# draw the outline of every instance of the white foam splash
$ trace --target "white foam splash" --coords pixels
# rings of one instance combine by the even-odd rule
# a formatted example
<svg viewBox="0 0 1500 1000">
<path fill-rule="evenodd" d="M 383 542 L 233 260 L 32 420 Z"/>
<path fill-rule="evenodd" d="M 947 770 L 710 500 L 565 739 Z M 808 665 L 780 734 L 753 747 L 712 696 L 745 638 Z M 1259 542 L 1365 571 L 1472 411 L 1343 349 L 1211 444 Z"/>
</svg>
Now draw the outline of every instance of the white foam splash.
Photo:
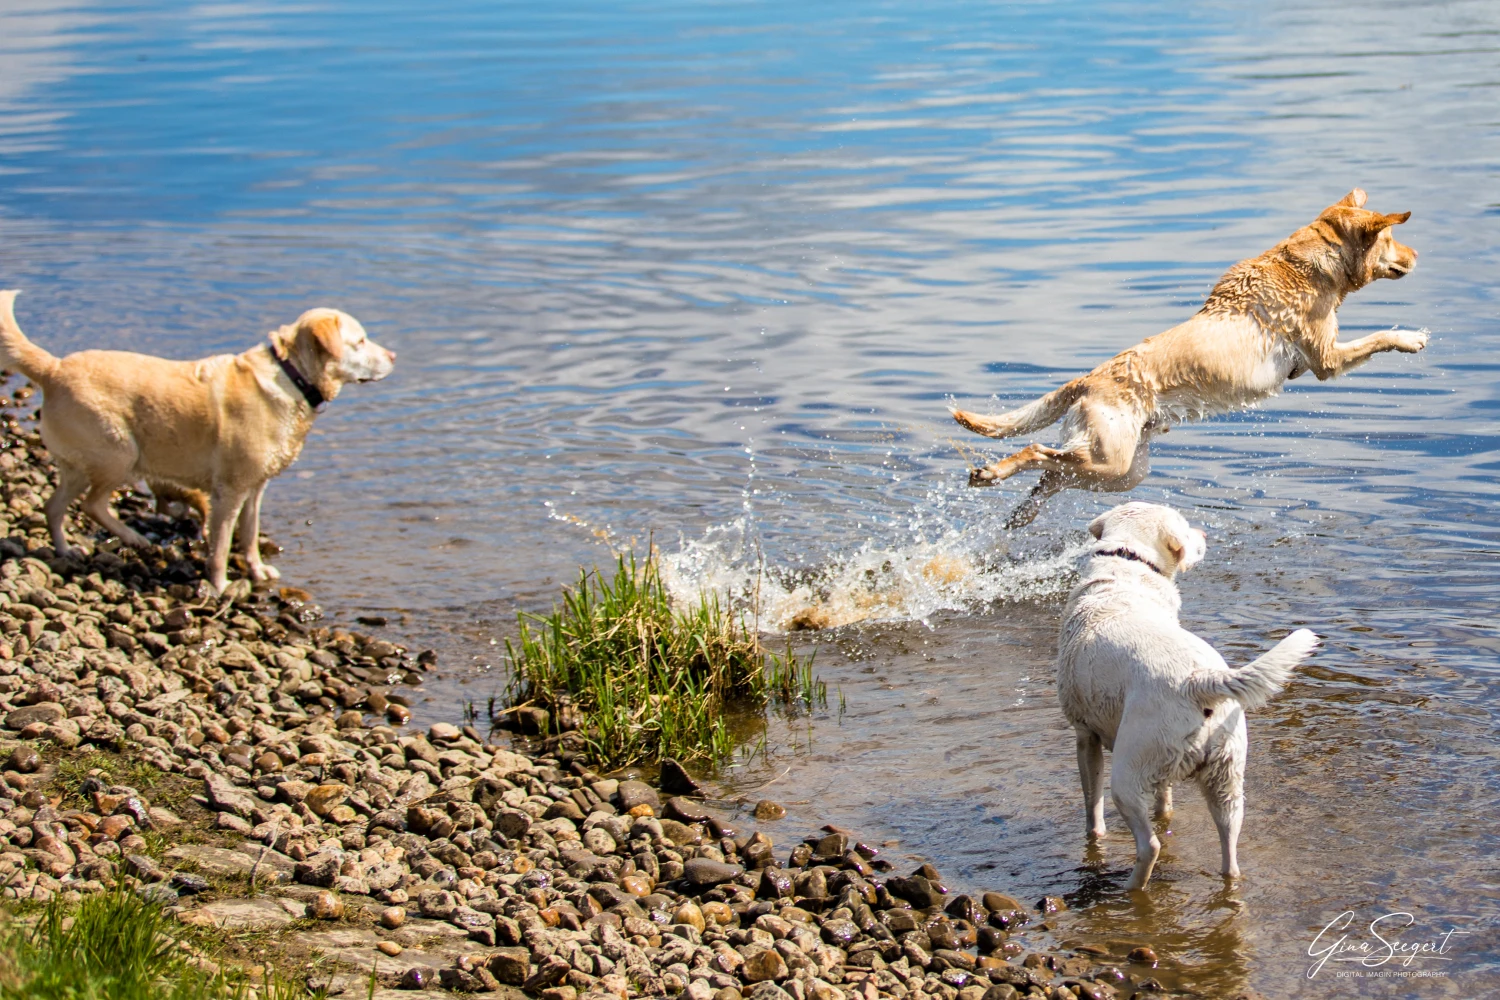
<svg viewBox="0 0 1500 1000">
<path fill-rule="evenodd" d="M 1014 559 L 989 553 L 975 553 L 973 535 L 952 531 L 933 540 L 917 539 L 905 544 L 883 545 L 869 540 L 854 551 L 836 555 L 813 569 L 797 569 L 765 563 L 751 536 L 746 519 L 711 529 L 701 539 L 684 541 L 677 552 L 657 556 L 664 580 L 674 599 L 689 602 L 711 593 L 736 606 L 755 610 L 761 630 L 775 632 L 828 628 L 860 622 L 925 620 L 936 611 L 969 608 L 999 600 L 1031 599 L 1066 591 L 1074 577 L 1074 563 L 1087 547 L 1080 542 L 1043 555 Z"/>
</svg>

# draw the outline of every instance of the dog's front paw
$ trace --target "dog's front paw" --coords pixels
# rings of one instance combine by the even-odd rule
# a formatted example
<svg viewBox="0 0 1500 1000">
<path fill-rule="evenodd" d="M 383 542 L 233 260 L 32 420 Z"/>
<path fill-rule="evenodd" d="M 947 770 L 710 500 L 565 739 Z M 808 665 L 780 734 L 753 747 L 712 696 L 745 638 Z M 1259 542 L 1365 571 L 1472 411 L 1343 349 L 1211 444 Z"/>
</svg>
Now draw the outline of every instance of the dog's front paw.
<svg viewBox="0 0 1500 1000">
<path fill-rule="evenodd" d="M 266 564 L 262 564 L 250 567 L 250 574 L 252 579 L 258 583 L 273 580 L 280 579 L 281 575 L 279 571 L 273 566 Z"/>
<path fill-rule="evenodd" d="M 1417 353 L 1424 349 L 1430 341 L 1430 332 L 1424 329 L 1417 331 L 1397 331 L 1393 333 L 1395 349 L 1404 353 Z"/>
<path fill-rule="evenodd" d="M 139 533 L 129 529 L 119 536 L 122 543 L 136 550 L 145 550 L 152 548 L 152 543 L 145 537 Z"/>
<path fill-rule="evenodd" d="M 997 464 L 983 468 L 971 469 L 969 475 L 969 486 L 974 487 L 985 487 L 994 485 L 1008 477 L 1001 464 Z"/>
</svg>

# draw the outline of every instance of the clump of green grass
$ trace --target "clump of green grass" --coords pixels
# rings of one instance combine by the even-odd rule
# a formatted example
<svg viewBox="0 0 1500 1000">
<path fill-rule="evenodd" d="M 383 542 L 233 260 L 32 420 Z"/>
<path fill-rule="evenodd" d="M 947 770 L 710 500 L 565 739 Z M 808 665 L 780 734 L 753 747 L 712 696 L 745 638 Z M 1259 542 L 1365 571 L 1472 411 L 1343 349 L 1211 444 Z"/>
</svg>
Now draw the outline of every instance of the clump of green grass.
<svg viewBox="0 0 1500 1000">
<path fill-rule="evenodd" d="M 612 577 L 583 571 L 575 587 L 565 588 L 561 604 L 548 615 L 520 614 L 517 639 L 506 644 L 511 680 L 506 694 L 510 705 L 546 708 L 548 732 L 577 730 L 590 753 L 602 764 L 623 765 L 665 757 L 727 759 L 735 745 L 725 714 L 731 708 L 762 707 L 771 701 L 808 707 L 826 700 L 826 686 L 814 678 L 810 659 L 768 654 L 755 631 L 712 596 L 687 609 L 675 609 L 655 564 L 621 556 Z"/>
<path fill-rule="evenodd" d="M 178 926 L 163 913 L 161 906 L 122 889 L 86 897 L 75 909 L 54 898 L 31 923 L 17 918 L 0 931 L 0 1000 L 252 1000 L 322 1000 L 323 991 L 313 992 L 271 974 L 259 985 L 195 965 L 174 932 Z"/>
</svg>

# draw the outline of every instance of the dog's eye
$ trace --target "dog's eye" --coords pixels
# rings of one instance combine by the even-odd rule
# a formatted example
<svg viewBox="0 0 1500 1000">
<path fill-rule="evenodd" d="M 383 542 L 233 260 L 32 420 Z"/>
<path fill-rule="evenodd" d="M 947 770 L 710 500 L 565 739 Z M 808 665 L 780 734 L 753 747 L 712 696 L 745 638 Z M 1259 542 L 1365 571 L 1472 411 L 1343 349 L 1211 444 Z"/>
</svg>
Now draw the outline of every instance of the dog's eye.
<svg viewBox="0 0 1500 1000">
<path fill-rule="evenodd" d="M 1203 711 L 1204 717 L 1207 718 L 1212 717 L 1213 710 L 1206 707 Z"/>
</svg>

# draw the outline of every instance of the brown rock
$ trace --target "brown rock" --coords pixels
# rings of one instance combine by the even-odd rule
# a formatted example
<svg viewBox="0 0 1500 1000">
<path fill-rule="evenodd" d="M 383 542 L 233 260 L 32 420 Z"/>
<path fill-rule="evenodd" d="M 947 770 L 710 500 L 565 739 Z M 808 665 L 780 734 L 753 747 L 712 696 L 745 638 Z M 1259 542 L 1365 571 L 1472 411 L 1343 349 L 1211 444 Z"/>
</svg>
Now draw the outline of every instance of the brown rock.
<svg viewBox="0 0 1500 1000">
<path fill-rule="evenodd" d="M 745 960 L 741 972 L 744 979 L 752 983 L 781 980 L 787 978 L 789 971 L 785 961 L 779 953 L 772 949 L 766 949 Z"/>
<path fill-rule="evenodd" d="M 111 815 L 102 819 L 95 828 L 95 834 L 113 840 L 117 840 L 131 829 L 134 823 L 131 817 L 123 815 Z"/>
<path fill-rule="evenodd" d="M 309 914 L 316 919 L 325 920 L 331 920 L 341 918 L 346 910 L 341 898 L 331 892 L 324 890 L 315 894 L 308 908 Z"/>
<path fill-rule="evenodd" d="M 398 929 L 406 923 L 406 912 L 404 908 L 397 906 L 392 906 L 382 911 L 379 918 L 380 924 L 387 929 Z"/>
<path fill-rule="evenodd" d="M 1137 946 L 1129 952 L 1128 961 L 1134 964 L 1146 964 L 1155 967 L 1158 962 L 1158 957 L 1154 950 L 1148 946 Z"/>
<path fill-rule="evenodd" d="M 754 818 L 760 821 L 774 821 L 784 818 L 786 814 L 786 808 L 771 800 L 760 800 L 757 804 L 754 811 Z"/>
<path fill-rule="evenodd" d="M 700 908 L 705 921 L 710 921 L 719 925 L 727 925 L 735 919 L 734 910 L 725 902 L 711 901 L 702 904 Z"/>
<path fill-rule="evenodd" d="M 387 956 L 394 957 L 399 956 L 404 950 L 402 946 L 395 941 L 387 940 L 382 940 L 376 945 L 377 949 Z"/>
<path fill-rule="evenodd" d="M 330 783 L 318 786 L 307 793 L 305 803 L 312 812 L 321 817 L 328 817 L 335 807 L 343 802 L 352 791 L 349 787 L 340 783 Z"/>
<path fill-rule="evenodd" d="M 33 773 L 41 767 L 41 759 L 39 753 L 33 748 L 25 745 L 16 747 L 5 764 L 5 769 L 27 774 Z"/>
<path fill-rule="evenodd" d="M 627 892 L 636 897 L 643 897 L 650 894 L 653 888 L 650 879 L 646 876 L 638 874 L 624 876 L 621 880 L 621 887 Z"/>
<path fill-rule="evenodd" d="M 502 947 L 491 954 L 487 963 L 488 970 L 501 983 L 518 987 L 527 980 L 530 966 L 530 952 L 525 947 Z"/>
<path fill-rule="evenodd" d="M 981 898 L 981 902 L 985 909 L 991 912 L 1027 911 L 1029 908 L 1023 903 L 1011 896 L 997 892 L 985 892 Z"/>
<path fill-rule="evenodd" d="M 679 924 L 687 924 L 692 926 L 701 933 L 706 928 L 706 921 L 704 912 L 697 904 L 690 900 L 680 905 L 673 914 L 673 922 Z"/>
</svg>

